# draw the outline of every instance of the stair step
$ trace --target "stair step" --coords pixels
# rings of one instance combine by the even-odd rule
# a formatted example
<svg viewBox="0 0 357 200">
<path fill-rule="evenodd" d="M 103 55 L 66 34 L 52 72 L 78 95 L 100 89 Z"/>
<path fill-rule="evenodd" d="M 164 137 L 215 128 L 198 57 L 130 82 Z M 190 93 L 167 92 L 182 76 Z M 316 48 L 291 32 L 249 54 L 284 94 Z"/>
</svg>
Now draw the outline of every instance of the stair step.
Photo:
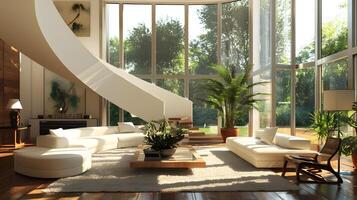
<svg viewBox="0 0 357 200">
<path fill-rule="evenodd" d="M 206 134 L 203 132 L 195 131 L 191 132 L 191 131 L 188 133 L 190 137 L 195 136 L 203 136 Z"/>
<path fill-rule="evenodd" d="M 222 136 L 189 136 L 189 140 L 193 140 L 197 141 L 202 140 L 210 140 L 210 141 L 212 140 L 223 141 L 221 137 Z"/>
</svg>

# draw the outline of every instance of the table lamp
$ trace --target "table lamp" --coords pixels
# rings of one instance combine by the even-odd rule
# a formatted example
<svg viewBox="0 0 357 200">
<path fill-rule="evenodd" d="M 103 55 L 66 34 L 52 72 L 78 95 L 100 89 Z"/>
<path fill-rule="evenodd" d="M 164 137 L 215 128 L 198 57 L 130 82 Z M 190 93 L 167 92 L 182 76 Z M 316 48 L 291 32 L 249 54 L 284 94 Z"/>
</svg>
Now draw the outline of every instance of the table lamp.
<svg viewBox="0 0 357 200">
<path fill-rule="evenodd" d="M 21 103 L 19 99 L 9 99 L 7 106 L 7 110 L 8 108 L 10 111 L 9 116 L 10 114 L 10 122 L 12 127 L 17 127 L 19 126 L 20 118 L 20 114 L 19 116 L 20 110 L 22 110 L 23 109 Z"/>
</svg>

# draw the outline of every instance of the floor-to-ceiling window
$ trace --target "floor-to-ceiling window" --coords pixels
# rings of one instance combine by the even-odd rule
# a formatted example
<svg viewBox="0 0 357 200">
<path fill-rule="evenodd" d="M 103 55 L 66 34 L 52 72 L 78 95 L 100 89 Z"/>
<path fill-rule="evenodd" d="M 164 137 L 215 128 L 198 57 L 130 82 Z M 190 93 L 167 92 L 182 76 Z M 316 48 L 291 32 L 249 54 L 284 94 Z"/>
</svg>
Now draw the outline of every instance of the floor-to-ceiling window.
<svg viewBox="0 0 357 200">
<path fill-rule="evenodd" d="M 315 110 L 315 44 L 316 27 L 315 18 L 316 12 L 315 1 L 307 0 L 299 0 L 295 2 L 295 63 L 298 67 L 295 71 L 295 121 L 296 128 L 295 133 L 298 136 L 304 137 L 313 141 L 313 142 L 317 142 L 317 138 L 309 128 L 312 122 L 311 116 Z"/>
<path fill-rule="evenodd" d="M 120 39 L 119 24 L 119 4 L 106 4 L 106 20 L 107 24 L 112 24 L 111 26 L 107 26 L 106 33 L 106 41 L 107 47 L 106 52 L 107 62 L 113 65 L 113 66 L 120 67 L 120 62 L 121 60 L 119 52 L 120 50 L 119 37 Z M 116 125 L 116 124 L 120 119 L 119 120 L 120 113 L 120 109 L 115 105 L 111 103 L 108 103 L 108 113 L 109 119 L 108 123 L 111 125 Z"/>
<path fill-rule="evenodd" d="M 116 50 L 112 52 L 107 50 L 108 61 L 115 60 L 117 66 L 124 69 L 138 77 L 153 83 L 178 95 L 186 97 L 193 101 L 193 122 L 195 127 L 208 134 L 218 134 L 217 128 L 218 120 L 217 111 L 207 106 L 202 100 L 207 95 L 204 88 L 207 79 L 218 78 L 212 67 L 217 64 L 234 65 L 241 69 L 247 67 L 249 56 L 249 17 L 248 0 L 221 3 L 219 2 L 205 5 L 196 3 L 191 5 L 184 2 L 176 4 L 152 4 L 147 2 L 131 4 L 106 4 L 105 12 L 107 17 L 106 21 L 107 31 L 107 45 L 108 49 L 115 46 Z M 114 126 L 119 121 L 133 121 L 138 124 L 144 122 L 136 117 L 109 104 L 109 123 Z M 240 133 L 247 134 L 248 112 L 246 117 L 238 120 L 236 125 L 245 129 Z M 112 40 L 117 40 L 116 44 L 108 43 Z M 112 34 L 114 29 L 117 34 Z"/>
<path fill-rule="evenodd" d="M 332 1 L 328 0 L 265 0 L 261 1 L 253 1 L 253 39 L 255 43 L 253 47 L 253 81 L 257 81 L 266 74 L 271 74 L 269 87 L 264 90 L 260 87 L 256 87 L 254 91 L 270 91 L 272 102 L 265 101 L 267 105 L 254 111 L 252 124 L 255 129 L 270 126 L 278 126 L 281 133 L 294 134 L 305 137 L 317 142 L 316 136 L 309 128 L 312 122 L 311 116 L 315 110 L 323 110 L 323 95 L 325 90 L 350 90 L 356 92 L 356 58 L 357 51 L 356 47 L 357 17 L 355 13 L 357 9 L 357 1 L 341 0 Z M 261 123 L 269 121 L 266 116 L 270 116 L 270 123 Z"/>
</svg>

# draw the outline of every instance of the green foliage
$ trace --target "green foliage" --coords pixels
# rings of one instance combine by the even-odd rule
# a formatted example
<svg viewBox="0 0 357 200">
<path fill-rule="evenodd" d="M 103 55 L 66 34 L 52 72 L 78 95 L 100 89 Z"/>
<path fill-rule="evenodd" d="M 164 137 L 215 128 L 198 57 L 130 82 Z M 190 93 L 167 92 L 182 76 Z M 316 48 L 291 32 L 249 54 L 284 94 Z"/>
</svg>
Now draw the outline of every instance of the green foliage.
<svg viewBox="0 0 357 200">
<path fill-rule="evenodd" d="M 146 74 L 150 73 L 151 59 L 151 38 L 152 38 L 150 30 L 145 24 L 139 24 L 138 26 L 133 28 L 130 32 L 129 35 L 124 44 L 125 60 L 125 66 L 131 73 L 136 74 Z"/>
<path fill-rule="evenodd" d="M 183 129 L 170 126 L 170 124 L 165 120 L 161 120 L 159 121 L 154 121 L 147 123 L 143 129 L 145 136 L 145 142 L 147 145 L 151 145 L 151 148 L 155 150 L 170 149 L 176 148 L 177 147 L 177 143 L 181 141 L 184 137 L 185 132 Z"/>
<path fill-rule="evenodd" d="M 207 5 L 197 12 L 199 12 L 199 18 L 201 22 L 204 26 L 206 33 L 199 34 L 198 39 L 190 41 L 189 51 L 190 61 L 189 65 L 190 67 L 191 73 L 198 74 L 213 74 L 215 71 L 207 67 L 217 63 L 217 6 L 212 6 Z"/>
<path fill-rule="evenodd" d="M 332 135 L 332 133 L 338 130 L 338 127 L 342 127 L 345 123 L 343 119 L 342 121 L 344 115 L 346 115 L 342 112 L 330 112 L 322 111 L 320 112 L 316 111 L 315 113 L 310 116 L 312 121 L 312 123 L 310 127 L 310 129 L 317 133 L 319 140 L 321 141 Z"/>
<path fill-rule="evenodd" d="M 236 72 L 244 72 L 245 68 L 249 63 L 249 40 L 250 42 L 249 33 L 249 0 L 242 0 L 232 3 L 222 4 L 222 53 L 221 55 L 222 59 L 222 63 L 227 66 L 232 65 L 236 67 Z"/>
<path fill-rule="evenodd" d="M 278 0 L 280 1 L 276 1 L 276 32 L 276 52 L 277 58 L 276 56 L 277 63 L 286 64 L 290 63 L 290 57 L 289 59 L 290 53 L 289 54 L 290 50 L 290 45 L 286 45 L 291 42 L 291 38 L 290 33 L 291 29 L 287 27 L 291 27 L 291 12 L 288 10 L 291 10 L 291 1 L 289 0 Z"/>
<path fill-rule="evenodd" d="M 357 122 L 356 118 L 357 112 L 357 102 L 354 102 L 352 108 L 353 111 L 349 112 L 347 115 L 343 115 L 344 119 L 343 119 L 345 123 L 346 123 L 353 128 L 355 128 L 357 133 Z"/>
<path fill-rule="evenodd" d="M 348 45 L 348 29 L 345 23 L 340 21 L 333 21 L 325 24 L 322 28 L 322 57 L 325 57 L 336 53 L 343 50 L 347 49 Z"/>
<path fill-rule="evenodd" d="M 357 150 L 357 137 L 355 136 L 348 136 L 350 137 L 343 138 L 342 141 L 341 151 L 344 155 L 349 156 L 356 150 Z M 349 115 L 345 118 L 345 122 L 349 124 L 349 125 L 357 130 L 357 121 L 355 117 L 356 117 L 357 111 L 357 102 L 354 102 L 353 105 L 353 112 L 349 113 Z"/>
<path fill-rule="evenodd" d="M 291 107 L 290 109 L 290 104 L 284 104 L 276 107 L 276 124 L 279 126 L 289 126 L 290 124 L 290 113 Z"/>
<path fill-rule="evenodd" d="M 169 18 L 168 19 L 157 21 L 157 50 L 156 54 L 157 64 L 157 72 L 160 74 L 175 74 L 179 73 L 184 72 L 184 45 L 183 41 L 184 35 L 183 25 L 178 20 Z"/>
<path fill-rule="evenodd" d="M 349 156 L 353 154 L 352 153 L 357 149 L 357 137 L 355 136 L 348 136 L 350 137 L 346 137 L 342 139 L 341 149 L 341 153 L 345 155 L 345 156 Z"/>
<path fill-rule="evenodd" d="M 107 51 L 109 52 L 108 55 L 108 62 L 114 66 L 119 67 L 119 38 L 117 37 L 113 37 L 115 38 L 110 38 L 108 47 Z"/>
<path fill-rule="evenodd" d="M 184 33 L 182 24 L 178 20 L 169 18 L 168 19 L 157 21 L 157 52 L 156 56 L 157 68 L 158 73 L 167 74 L 176 74 L 183 71 L 184 69 L 183 61 L 184 63 L 183 52 L 184 48 L 183 39 Z M 134 74 L 146 74 L 150 73 L 151 59 L 151 44 L 152 36 L 149 28 L 144 24 L 139 24 L 137 27 L 133 28 L 124 44 L 125 48 L 125 63 L 127 68 Z"/>
<path fill-rule="evenodd" d="M 207 99 L 202 99 L 205 103 L 211 106 L 212 108 L 217 109 L 220 114 L 223 118 L 224 123 L 224 127 L 229 128 L 233 128 L 235 124 L 237 118 L 240 118 L 245 115 L 248 111 L 254 107 L 257 102 L 262 101 L 254 98 L 260 95 L 264 95 L 266 94 L 259 93 L 251 94 L 250 90 L 255 86 L 260 85 L 266 82 L 259 82 L 252 84 L 248 83 L 248 79 L 251 68 L 250 66 L 245 69 L 244 73 L 236 73 L 236 68 L 233 66 L 226 67 L 218 65 L 214 67 L 221 80 L 209 79 L 208 83 L 205 88 L 208 94 Z"/>
<path fill-rule="evenodd" d="M 77 108 L 80 100 L 78 96 L 76 95 L 74 87 L 74 84 L 71 84 L 70 88 L 67 90 L 61 87 L 60 83 L 56 81 L 52 81 L 51 86 L 51 91 L 50 95 L 51 99 L 55 102 L 54 106 L 57 112 L 61 113 L 65 113 L 67 112 L 69 107 L 71 107 L 75 109 Z"/>
</svg>

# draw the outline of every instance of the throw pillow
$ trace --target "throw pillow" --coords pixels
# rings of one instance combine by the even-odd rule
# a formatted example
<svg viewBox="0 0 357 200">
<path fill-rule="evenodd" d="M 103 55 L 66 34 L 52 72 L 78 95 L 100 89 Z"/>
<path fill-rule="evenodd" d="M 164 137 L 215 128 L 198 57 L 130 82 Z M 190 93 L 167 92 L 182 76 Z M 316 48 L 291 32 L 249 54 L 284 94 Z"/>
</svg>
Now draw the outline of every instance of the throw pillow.
<svg viewBox="0 0 357 200">
<path fill-rule="evenodd" d="M 61 128 L 57 128 L 59 129 L 51 129 L 49 130 L 50 134 L 58 137 L 63 137 L 63 129 Z"/>
<path fill-rule="evenodd" d="M 278 128 L 276 127 L 268 127 L 266 128 L 257 130 L 255 133 L 256 138 L 257 138 L 268 144 L 273 144 L 273 141 Z"/>
<path fill-rule="evenodd" d="M 130 133 L 139 132 L 138 128 L 136 127 L 135 126 L 132 122 L 118 122 L 118 129 L 120 133 Z"/>
</svg>

